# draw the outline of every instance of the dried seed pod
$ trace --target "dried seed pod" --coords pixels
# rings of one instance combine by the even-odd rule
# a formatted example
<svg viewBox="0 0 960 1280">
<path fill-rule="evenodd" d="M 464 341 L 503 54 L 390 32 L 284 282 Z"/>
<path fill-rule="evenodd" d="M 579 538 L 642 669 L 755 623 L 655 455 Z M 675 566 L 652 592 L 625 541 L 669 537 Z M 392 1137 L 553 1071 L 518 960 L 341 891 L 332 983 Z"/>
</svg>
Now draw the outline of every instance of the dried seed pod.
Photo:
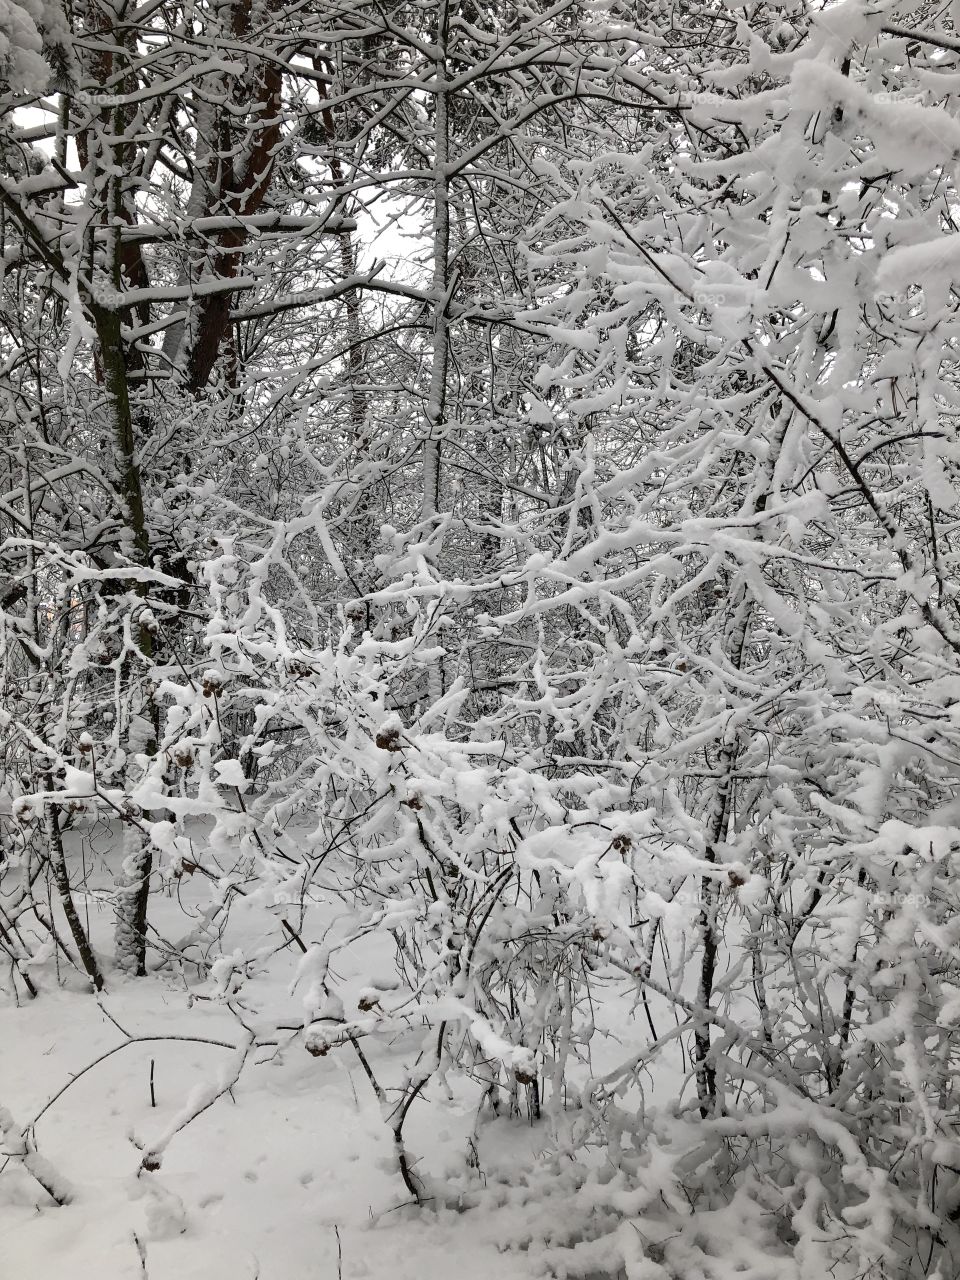
<svg viewBox="0 0 960 1280">
<path fill-rule="evenodd" d="M 205 672 L 202 679 L 202 692 L 204 697 L 216 696 L 222 688 L 224 683 L 224 677 L 222 673 L 214 669 Z"/>
<path fill-rule="evenodd" d="M 333 1046 L 332 1042 L 322 1033 L 309 1033 L 305 1039 L 304 1044 L 306 1051 L 314 1057 L 325 1057 Z"/>
</svg>

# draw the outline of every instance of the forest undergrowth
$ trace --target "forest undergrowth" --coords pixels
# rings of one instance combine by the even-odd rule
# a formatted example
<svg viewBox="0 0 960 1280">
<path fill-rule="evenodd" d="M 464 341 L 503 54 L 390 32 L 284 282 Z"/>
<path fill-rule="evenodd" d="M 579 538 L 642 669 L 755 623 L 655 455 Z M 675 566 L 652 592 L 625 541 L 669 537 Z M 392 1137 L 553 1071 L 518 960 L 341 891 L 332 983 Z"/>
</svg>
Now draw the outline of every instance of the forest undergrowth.
<svg viewBox="0 0 960 1280">
<path fill-rule="evenodd" d="M 0 1192 L 18 1275 L 45 1274 L 77 1250 L 76 1275 L 274 1276 L 471 1273 L 623 1280 L 953 1280 L 960 1271 L 957 1026 L 960 1021 L 960 611 L 957 539 L 957 37 L 952 9 L 890 3 L 538 3 L 110 0 L 0 0 Z"/>
</svg>

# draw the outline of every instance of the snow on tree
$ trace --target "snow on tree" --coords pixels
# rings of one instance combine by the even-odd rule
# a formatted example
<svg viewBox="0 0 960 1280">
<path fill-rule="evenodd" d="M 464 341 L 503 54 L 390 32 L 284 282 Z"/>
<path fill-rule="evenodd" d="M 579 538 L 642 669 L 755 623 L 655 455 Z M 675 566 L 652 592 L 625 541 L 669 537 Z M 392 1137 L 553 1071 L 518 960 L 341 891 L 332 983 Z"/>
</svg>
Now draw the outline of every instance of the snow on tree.
<svg viewBox="0 0 960 1280">
<path fill-rule="evenodd" d="M 0 866 L 0 939 L 14 995 L 42 999 L 53 954 L 99 993 L 167 968 L 243 1027 L 232 1068 L 196 1095 L 142 1159 L 139 1177 L 158 1175 L 161 1148 L 233 1087 L 255 1046 L 357 1063 L 382 1111 L 400 1193 L 422 1207 L 490 1204 L 474 1162 L 455 1175 L 419 1160 L 409 1118 L 459 1090 L 477 1112 L 475 1134 L 521 1115 L 543 1133 L 539 1165 L 502 1174 L 556 1275 L 948 1277 L 957 1273 L 958 818 L 960 605 L 956 561 L 956 40 L 949 15 L 838 3 L 816 11 L 787 3 L 729 11 L 714 6 L 343 4 L 257 8 L 240 1 L 186 12 L 165 2 L 133 17 L 93 4 L 65 16 L 0 7 L 6 100 L 33 109 L 4 125 L 0 632 L 5 860 Z M 77 907 L 89 885 L 64 836 L 92 821 L 111 831 L 117 928 L 112 959 Z M 151 908 L 186 885 L 201 902 L 181 937 L 160 934 Z M 14 1099 L 11 1154 L 47 1177 Z M 376 218 L 408 236 L 406 260 L 376 243 Z M 287 972 L 289 1000 L 266 979 Z"/>
</svg>

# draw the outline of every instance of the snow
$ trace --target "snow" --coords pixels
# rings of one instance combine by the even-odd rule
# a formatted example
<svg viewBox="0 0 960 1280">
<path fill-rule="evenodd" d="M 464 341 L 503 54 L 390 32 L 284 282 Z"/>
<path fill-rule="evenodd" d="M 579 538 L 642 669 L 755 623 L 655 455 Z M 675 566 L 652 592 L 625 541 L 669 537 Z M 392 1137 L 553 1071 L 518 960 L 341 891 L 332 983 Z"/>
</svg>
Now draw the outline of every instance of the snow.
<svg viewBox="0 0 960 1280">
<path fill-rule="evenodd" d="M 359 6 L 362 27 L 329 37 L 344 54 L 308 63 L 299 16 L 278 12 L 220 48 L 230 6 L 200 6 L 191 56 L 161 9 L 142 7 L 111 76 L 53 0 L 0 0 L 0 87 L 8 99 L 48 88 L 35 131 L 4 122 L 6 318 L 0 390 L 13 415 L 4 499 L 0 812 L 0 1275 L 92 1277 L 568 1277 L 579 1280 L 953 1280 L 960 1272 L 957 1025 L 960 1021 L 960 686 L 957 578 L 957 120 L 954 19 L 930 12 L 914 33 L 865 0 L 697 13 L 689 49 L 649 6 L 628 6 L 637 33 L 586 23 L 617 5 L 535 7 L 517 26 L 492 6 L 489 32 L 451 10 L 448 54 L 441 6 L 405 6 L 409 40 L 383 5 Z M 333 208 L 354 203 L 408 219 L 424 262 L 407 280 L 360 268 Z M 396 94 L 362 76 L 366 147 L 315 145 L 342 123 L 341 70 L 401 48 Z M 233 167 L 211 164 L 223 110 L 240 140 Z M 194 356 L 219 351 L 233 355 L 192 387 Z M 447 115 L 445 62 L 472 107 Z M 134 400 L 115 382 L 126 362 Z"/>
<path fill-rule="evenodd" d="M 3 1202 L 4 1230 L 0 1248 L 4 1276 L 69 1275 L 72 1280 L 112 1280 L 141 1275 L 137 1240 L 145 1252 L 151 1280 L 279 1280 L 293 1276 L 336 1277 L 338 1251 L 342 1249 L 344 1275 L 440 1280 L 449 1274 L 451 1253 L 464 1280 L 483 1280 L 493 1272 L 509 1280 L 530 1275 L 522 1260 L 499 1255 L 484 1223 L 413 1217 L 402 1211 L 387 1213 L 397 1199 L 395 1178 L 377 1168 L 392 1156 L 388 1134 L 360 1072 L 300 1053 L 294 1063 L 261 1067 L 228 1098 L 222 1098 L 170 1145 L 161 1172 L 138 1174 L 139 1154 L 130 1139 L 157 1131 L 156 1115 L 171 1117 L 195 1076 L 207 1076 L 223 1050 L 139 1045 L 108 1063 L 88 1082 L 80 1083 L 38 1126 L 38 1139 L 84 1188 L 69 1207 L 35 1209 L 28 1201 L 28 1189 L 4 1175 L 4 1195 L 15 1185 L 18 1203 Z M 79 1062 L 78 1046 L 91 1055 L 118 1033 L 101 1017 L 55 999 L 46 1011 L 20 1011 L 18 1042 L 35 1046 L 39 1064 L 27 1053 L 20 1073 L 4 1061 L 2 1083 L 38 1100 L 42 1092 L 28 1078 L 46 1065 L 50 1087 L 58 1078 L 42 1052 L 56 1044 L 54 1060 L 63 1072 L 67 1061 Z M 174 1034 L 189 1019 L 169 1010 L 169 992 L 163 1003 L 136 996 L 139 1024 Z M 158 1111 L 150 1111 L 147 1085 L 151 1057 L 156 1063 Z M 114 1007 L 129 1003 L 132 993 L 122 992 Z"/>
<path fill-rule="evenodd" d="M 220 784 L 235 788 L 240 791 L 246 790 L 249 784 L 248 780 L 245 776 L 240 762 L 236 760 L 227 760 L 216 763 L 214 767 Z"/>
<path fill-rule="evenodd" d="M 953 234 L 921 243 L 902 246 L 891 250 L 885 254 L 880 263 L 876 278 L 878 293 L 900 294 L 912 285 L 928 285 L 937 278 L 946 276 L 951 282 L 960 279 L 960 235 Z"/>
<path fill-rule="evenodd" d="M 37 1146 L 30 1163 L 69 1202 L 59 1208 L 14 1157 L 0 1173 L 0 1276 L 64 1275 L 74 1280 L 123 1280 L 148 1274 L 151 1280 L 284 1280 L 294 1277 L 388 1277 L 394 1280 L 447 1280 L 453 1258 L 461 1280 L 524 1280 L 540 1271 L 524 1254 L 502 1254 L 491 1215 L 415 1211 L 397 1175 L 392 1136 L 356 1056 L 337 1048 L 322 1057 L 262 1044 L 251 1050 L 250 1036 L 224 1003 L 196 998 L 172 972 L 138 980 L 110 972 L 107 992 L 96 1000 L 76 982 L 57 989 L 52 962 L 34 967 L 42 992 L 26 1005 L 0 1004 L 0 1098 L 4 1153 L 16 1156 L 24 1129 Z M 442 1171 L 474 1119 L 457 1098 L 438 1101 L 438 1122 L 416 1128 L 412 1142 L 424 1163 Z M 285 989 L 297 970 L 293 961 L 273 979 L 277 1005 L 291 1004 Z M 538 1138 L 518 1121 L 514 1133 L 532 1163 Z M 301 975 L 317 977 L 323 967 L 312 951 Z M 94 920 L 105 939 L 109 912 Z M 375 1069 L 390 1072 L 389 1054 Z M 508 1045 L 520 1066 L 526 1056 Z"/>
<path fill-rule="evenodd" d="M 35 0 L 19 3 L 15 0 L 0 0 L 0 85 L 4 82 L 15 92 L 40 93 L 46 88 L 50 73 L 42 55 L 42 43 L 38 28 L 44 17 L 44 6 Z"/>
<path fill-rule="evenodd" d="M 549 1152 L 569 1140 L 542 1121 L 511 1115 L 479 1120 L 476 1085 L 449 1067 L 423 1090 L 405 1125 L 403 1141 L 417 1179 L 446 1189 L 418 1210 L 400 1178 L 389 1109 L 408 1076 L 416 1044 L 433 1045 L 435 1030 L 423 1035 L 382 933 L 349 952 L 337 947 L 337 920 L 314 917 L 305 934 L 306 949 L 263 947 L 263 919 L 276 923 L 267 891 L 235 900 L 225 915 L 200 876 L 183 874 L 151 899 L 151 924 L 186 957 L 208 954 L 211 940 L 223 931 L 201 974 L 178 961 L 160 968 L 154 951 L 148 978 L 129 978 L 108 964 L 112 913 L 105 891 L 123 851 L 123 832 L 114 826 L 98 873 L 78 895 L 106 974 L 106 990 L 97 997 L 72 969 L 58 965 L 54 948 L 36 952 L 30 968 L 40 994 L 17 1006 L 5 991 L 0 1004 L 0 1042 L 17 1050 L 0 1054 L 0 1103 L 4 1108 L 6 1164 L 0 1172 L 0 1277 L 69 1274 L 72 1280 L 149 1276 L 151 1280 L 280 1280 L 302 1276 L 445 1280 L 453 1264 L 462 1280 L 528 1280 L 607 1260 L 614 1276 L 629 1257 L 632 1277 L 645 1266 L 611 1220 L 593 1243 L 586 1219 L 655 1204 L 672 1183 L 666 1154 L 658 1186 L 586 1181 L 576 1213 L 570 1196 L 581 1196 L 581 1180 L 557 1182 Z M 552 1088 L 541 1053 L 507 1038 L 467 1001 L 447 996 L 419 1007 L 471 1035 L 480 1059 L 500 1061 L 520 1091 L 543 1069 L 543 1088 Z M 622 882 L 630 873 L 620 857 L 602 856 L 615 831 L 542 859 L 579 883 L 618 927 Z M 188 840 L 166 822 L 153 823 L 150 833 L 181 872 L 187 852 L 203 863 L 207 827 L 191 819 Z M 597 1070 L 636 1055 L 644 1038 L 632 1020 L 591 1047 Z M 663 936 L 682 951 L 695 908 L 674 902 Z M 364 1033 L 400 1007 L 411 1026 L 387 1038 Z M 355 1033 L 386 1096 L 378 1097 L 349 1039 Z M 86 828 L 66 833 L 74 874 Z M 449 928 L 443 903 L 437 903 L 437 926 Z M 196 918 L 183 938 L 184 911 Z M 625 817 L 623 832 L 639 825 Z"/>
<path fill-rule="evenodd" d="M 884 101 L 838 70 L 823 63 L 806 60 L 795 67 L 791 83 L 791 96 L 796 105 L 816 112 L 840 106 L 847 118 L 869 128 L 878 158 L 895 171 L 901 171 L 908 177 L 915 176 L 960 152 L 960 123 L 943 108 L 923 106 L 905 99 L 900 101 Z"/>
</svg>

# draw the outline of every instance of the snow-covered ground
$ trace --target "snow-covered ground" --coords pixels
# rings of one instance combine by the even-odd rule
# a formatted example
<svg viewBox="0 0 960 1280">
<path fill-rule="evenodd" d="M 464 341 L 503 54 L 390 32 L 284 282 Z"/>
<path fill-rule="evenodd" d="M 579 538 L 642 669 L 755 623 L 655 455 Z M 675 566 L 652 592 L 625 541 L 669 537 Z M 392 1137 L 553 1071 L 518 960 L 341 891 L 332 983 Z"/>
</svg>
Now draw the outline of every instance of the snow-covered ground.
<svg viewBox="0 0 960 1280">
<path fill-rule="evenodd" d="M 235 1085 L 172 1137 L 155 1172 L 141 1169 L 144 1154 L 193 1104 L 216 1095 L 235 1067 L 245 1027 L 223 1003 L 203 998 L 204 986 L 169 968 L 137 980 L 108 970 L 106 991 L 96 997 L 76 973 L 62 965 L 59 982 L 52 957 L 32 969 L 39 996 L 16 1007 L 7 990 L 0 1001 L 0 1101 L 21 1129 L 31 1127 L 38 1153 L 71 1188 L 70 1202 L 58 1207 L 16 1160 L 0 1161 L 0 1278 L 102 1280 L 147 1276 L 154 1280 L 335 1280 L 366 1276 L 405 1280 L 516 1280 L 543 1272 L 536 1248 L 523 1252 L 503 1248 L 509 1210 L 420 1211 L 412 1207 L 397 1170 L 389 1130 L 355 1054 L 342 1050 L 314 1059 L 298 1041 L 285 1050 L 264 1043 L 250 1052 Z M 408 1128 L 409 1147 L 432 1175 L 496 1182 L 496 1163 L 535 1166 L 546 1135 L 521 1120 L 500 1120 L 485 1128 L 479 1151 L 480 1168 L 469 1175 L 466 1160 L 475 1123 L 476 1095 L 468 1099 L 454 1083 L 414 1109 Z M 303 1008 L 289 990 L 298 957 L 284 952 L 256 982 L 257 1008 L 302 1018 Z M 105 895 L 77 896 L 102 955 L 109 957 L 110 914 Z M 160 933 L 174 938 L 189 928 L 175 896 L 153 900 L 150 917 Z M 369 1049 L 385 1085 L 399 1080 L 403 1044 Z M 266 1041 L 272 1034 L 261 1013 L 249 1006 L 236 1012 Z M 261 927 L 241 910 L 231 917 L 231 942 L 240 944 L 244 927 Z M 72 833 L 73 858 L 79 859 L 81 838 Z M 105 864 L 98 869 L 101 887 L 110 874 Z"/>
<path fill-rule="evenodd" d="M 223 1048 L 171 1040 L 132 1044 L 77 1078 L 36 1124 L 37 1148 L 75 1189 L 72 1203 L 57 1208 L 22 1171 L 9 1167 L 0 1178 L 2 1276 L 16 1277 L 69 1276 L 73 1280 L 118 1280 L 147 1273 L 154 1280 L 228 1280 L 380 1276 L 414 1280 L 449 1277 L 453 1266 L 462 1280 L 527 1277 L 532 1270 L 522 1255 L 498 1253 L 491 1219 L 481 1212 L 438 1216 L 391 1208 L 406 1196 L 393 1167 L 388 1131 L 360 1068 L 333 1056 L 317 1061 L 299 1049 L 279 1063 L 263 1050 L 247 1067 L 236 1086 L 172 1140 L 159 1172 L 138 1174 L 142 1145 L 161 1133 L 197 1085 L 216 1078 L 230 1052 Z M 115 980 L 100 1004 L 87 994 L 46 990 L 27 1007 L 0 1009 L 0 1095 L 22 1125 L 30 1120 L 83 1068 L 125 1040 L 107 1014 L 133 1035 L 236 1038 L 237 1024 L 217 1007 L 198 1002 L 188 1009 L 184 993 L 166 982 Z M 441 1130 L 426 1157 L 436 1156 L 446 1134 Z M 150 1062 L 154 1064 L 155 1109 L 150 1105 Z"/>
</svg>

